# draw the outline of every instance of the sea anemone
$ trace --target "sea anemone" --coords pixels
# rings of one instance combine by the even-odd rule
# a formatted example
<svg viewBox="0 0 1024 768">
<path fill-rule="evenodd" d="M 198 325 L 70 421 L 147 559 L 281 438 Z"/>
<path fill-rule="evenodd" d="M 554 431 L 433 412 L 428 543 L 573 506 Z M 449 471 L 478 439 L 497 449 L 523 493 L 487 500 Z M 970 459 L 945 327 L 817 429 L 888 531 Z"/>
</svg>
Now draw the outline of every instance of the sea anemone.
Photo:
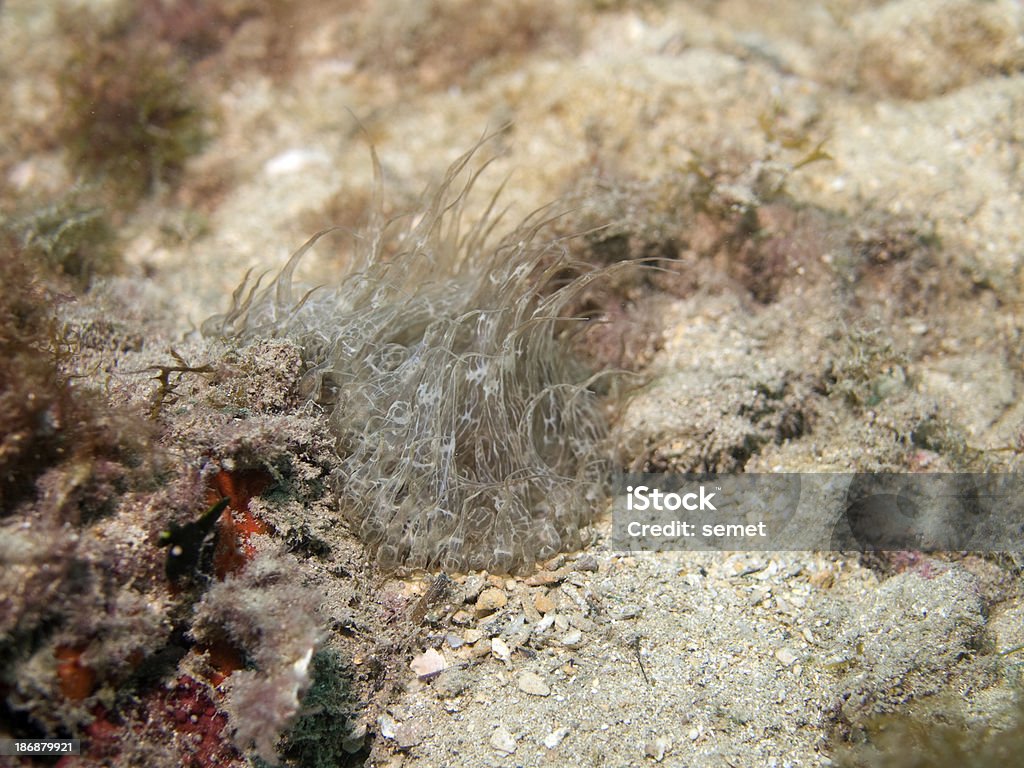
<svg viewBox="0 0 1024 768">
<path fill-rule="evenodd" d="M 364 231 L 356 235 L 350 266 L 328 285 L 303 292 L 292 277 L 301 259 L 324 233 L 317 234 L 301 247 L 267 288 L 247 280 L 235 291 L 229 312 L 206 321 L 203 333 L 243 341 L 284 336 L 301 346 L 307 368 L 301 384 L 313 399 L 328 409 L 343 469 L 335 483 L 342 505 L 362 540 L 381 565 L 507 572 L 578 546 L 600 499 L 606 468 L 598 455 L 607 430 L 594 385 L 603 374 L 589 374 L 571 353 L 573 329 L 580 327 L 570 308 L 603 272 L 568 261 L 562 240 L 541 237 L 551 209 L 541 208 L 494 243 L 492 235 L 501 218 L 493 198 L 483 216 L 467 227 L 463 221 L 466 199 L 483 168 L 470 168 L 479 145 L 455 161 L 438 187 L 426 192 L 415 215 L 384 221 L 379 204 Z"/>
</svg>

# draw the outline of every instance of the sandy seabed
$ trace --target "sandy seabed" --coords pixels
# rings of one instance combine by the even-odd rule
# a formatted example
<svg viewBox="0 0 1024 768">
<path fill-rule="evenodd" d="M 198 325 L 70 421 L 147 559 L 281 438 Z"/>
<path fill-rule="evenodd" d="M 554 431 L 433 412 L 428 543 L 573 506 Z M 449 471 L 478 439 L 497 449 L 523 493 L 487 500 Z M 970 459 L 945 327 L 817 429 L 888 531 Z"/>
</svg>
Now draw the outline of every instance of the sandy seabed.
<svg viewBox="0 0 1024 768">
<path fill-rule="evenodd" d="M 1024 438 L 1023 268 L 1024 8 L 1016 1 L 780 2 L 514 2 L 500 8 L 460 2 L 310 2 L 298 10 L 256 0 L 204 15 L 202 2 L 148 3 L 132 24 L 180 52 L 210 122 L 205 146 L 130 206 L 77 167 L 66 132 L 67 92 L 58 84 L 74 41 L 56 3 L 6 2 L 0 11 L 0 204 L 8 227 L 77 185 L 111 216 L 122 263 L 86 290 L 62 289 L 59 314 L 78 344 L 60 363 L 78 387 L 149 420 L 160 455 L 157 486 L 111 470 L 124 456 L 88 462 L 50 456 L 31 493 L 3 501 L 0 527 L 3 728 L 15 735 L 76 735 L 86 740 L 87 764 L 176 765 L 246 765 L 281 750 L 287 764 L 413 766 L 649 765 L 722 766 L 914 765 L 939 735 L 912 742 L 908 717 L 959 732 L 979 761 L 1016 732 L 1024 626 L 1019 553 L 621 552 L 610 548 L 610 515 L 597 511 L 587 547 L 516 574 L 380 573 L 362 550 L 332 492 L 339 461 L 326 416 L 302 397 L 303 351 L 286 338 L 239 344 L 200 337 L 197 326 L 226 307 L 247 269 L 276 271 L 311 234 L 331 224 L 357 228 L 374 203 L 372 144 L 380 160 L 385 215 L 414 210 L 420 192 L 490 131 L 483 155 L 494 158 L 465 203 L 465 219 L 481 215 L 499 185 L 508 210 L 495 235 L 553 200 L 569 255 L 595 265 L 630 258 L 659 259 L 660 271 L 623 277 L 588 308 L 604 327 L 584 337 L 591 364 L 639 371 L 645 383 L 611 413 L 618 457 L 633 470 L 734 472 L 1017 471 Z M 244 552 L 236 561 L 217 554 L 212 585 L 169 586 L 159 533 L 196 522 L 208 506 L 209 487 L 230 498 Z M 320 242 L 298 274 L 309 284 L 332 281 L 352 256 L 342 236 Z M 83 18 L 116 16 L 116 2 L 65 4 Z"/>
</svg>

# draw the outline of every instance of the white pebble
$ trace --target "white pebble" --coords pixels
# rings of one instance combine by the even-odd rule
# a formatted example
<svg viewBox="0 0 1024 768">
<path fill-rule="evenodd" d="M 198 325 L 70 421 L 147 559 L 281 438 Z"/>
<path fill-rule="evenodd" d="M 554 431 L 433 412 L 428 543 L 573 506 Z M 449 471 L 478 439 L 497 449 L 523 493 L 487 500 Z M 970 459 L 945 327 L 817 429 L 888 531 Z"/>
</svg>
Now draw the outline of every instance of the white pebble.
<svg viewBox="0 0 1024 768">
<path fill-rule="evenodd" d="M 562 727 L 550 733 L 543 739 L 543 743 L 546 748 L 551 749 L 557 748 L 564 738 L 568 735 L 569 731 L 568 727 Z"/>
<path fill-rule="evenodd" d="M 446 668 L 447 664 L 444 656 L 434 649 L 426 649 L 424 653 L 414 658 L 410 664 L 411 669 L 415 672 L 420 679 L 425 679 L 438 674 Z"/>
<path fill-rule="evenodd" d="M 509 731 L 502 726 L 498 726 L 494 731 L 490 739 L 490 743 L 493 748 L 498 751 L 507 754 L 513 754 L 516 750 L 516 743 L 515 739 Z"/>
<path fill-rule="evenodd" d="M 395 737 L 395 733 L 398 727 L 398 723 L 389 714 L 382 714 L 378 719 L 378 723 L 379 733 L 383 738 L 392 739 Z"/>
<path fill-rule="evenodd" d="M 560 640 L 561 645 L 570 648 L 576 648 L 581 645 L 583 636 L 581 631 L 574 629 L 563 635 Z"/>
<path fill-rule="evenodd" d="M 494 657 L 502 661 L 509 661 L 511 656 L 511 650 L 505 641 L 500 638 L 493 638 L 491 642 L 491 651 Z"/>
<path fill-rule="evenodd" d="M 785 666 L 788 667 L 792 665 L 798 658 L 796 653 L 792 650 L 788 648 L 780 648 L 775 653 L 777 660 Z"/>
</svg>

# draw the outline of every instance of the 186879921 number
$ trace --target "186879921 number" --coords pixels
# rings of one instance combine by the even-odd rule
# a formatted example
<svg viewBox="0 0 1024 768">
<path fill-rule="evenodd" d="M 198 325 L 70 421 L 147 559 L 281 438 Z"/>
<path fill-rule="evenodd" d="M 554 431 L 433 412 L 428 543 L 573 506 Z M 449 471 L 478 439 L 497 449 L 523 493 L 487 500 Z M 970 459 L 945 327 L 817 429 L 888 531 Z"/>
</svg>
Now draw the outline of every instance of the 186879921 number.
<svg viewBox="0 0 1024 768">
<path fill-rule="evenodd" d="M 80 740 L 76 739 L 0 739 L 0 755 L 7 756 L 54 755 L 80 755 Z"/>
</svg>

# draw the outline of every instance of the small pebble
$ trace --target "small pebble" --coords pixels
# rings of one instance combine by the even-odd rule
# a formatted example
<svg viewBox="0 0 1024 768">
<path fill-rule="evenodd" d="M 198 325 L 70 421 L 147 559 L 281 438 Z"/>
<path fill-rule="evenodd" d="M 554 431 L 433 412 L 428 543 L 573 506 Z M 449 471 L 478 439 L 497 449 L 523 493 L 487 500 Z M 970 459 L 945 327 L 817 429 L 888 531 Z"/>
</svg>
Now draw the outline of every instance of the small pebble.
<svg viewBox="0 0 1024 768">
<path fill-rule="evenodd" d="M 535 602 L 530 596 L 524 587 L 519 593 L 520 602 L 522 606 L 526 621 L 532 624 L 539 622 L 541 618 L 541 614 L 535 606 Z"/>
<path fill-rule="evenodd" d="M 580 594 L 579 589 L 571 584 L 567 583 L 563 583 L 560 587 L 561 593 L 574 603 L 581 610 L 586 610 L 587 606 L 586 602 Z"/>
<path fill-rule="evenodd" d="M 610 617 L 614 620 L 622 620 L 634 618 L 640 615 L 642 611 L 641 606 L 633 604 L 622 606 L 609 612 Z"/>
<path fill-rule="evenodd" d="M 394 739 L 398 724 L 389 714 L 382 714 L 378 719 L 378 730 L 381 737 L 388 739 Z"/>
<path fill-rule="evenodd" d="M 502 661 L 509 661 L 511 656 L 511 650 L 505 641 L 500 638 L 493 638 L 491 642 L 491 652 L 494 657 Z"/>
<path fill-rule="evenodd" d="M 438 676 L 432 685 L 434 693 L 442 699 L 450 699 L 462 695 L 471 686 L 472 678 L 465 670 L 454 667 L 446 670 Z"/>
<path fill-rule="evenodd" d="M 566 576 L 563 572 L 541 571 L 525 579 L 524 583 L 528 586 L 546 586 L 558 583 Z"/>
<path fill-rule="evenodd" d="M 788 648 L 780 648 L 775 652 L 775 656 L 781 664 L 787 667 L 791 666 L 798 658 L 796 653 L 792 650 Z"/>
<path fill-rule="evenodd" d="M 484 638 L 469 646 L 469 656 L 472 658 L 480 658 L 488 655 L 492 653 L 492 644 L 489 638 Z"/>
<path fill-rule="evenodd" d="M 570 648 L 577 648 L 581 645 L 583 636 L 581 630 L 575 629 L 566 633 L 559 639 L 562 646 Z"/>
<path fill-rule="evenodd" d="M 410 664 L 411 669 L 415 672 L 420 679 L 426 679 L 438 674 L 446 668 L 447 664 L 444 656 L 434 649 L 426 649 L 424 653 L 414 658 Z"/>
<path fill-rule="evenodd" d="M 570 730 L 566 727 L 562 727 L 548 734 L 543 740 L 544 746 L 548 749 L 556 749 L 568 734 Z"/>
<path fill-rule="evenodd" d="M 556 607 L 554 601 L 546 594 L 537 594 L 534 600 L 534 607 L 542 614 L 546 614 L 554 611 Z"/>
<path fill-rule="evenodd" d="M 578 613 L 571 616 L 572 625 L 583 632 L 592 632 L 597 628 L 593 621 L 590 620 Z"/>
<path fill-rule="evenodd" d="M 645 756 L 651 758 L 656 762 L 661 762 L 664 758 L 667 751 L 671 745 L 671 741 L 666 737 L 661 736 L 645 744 Z"/>
<path fill-rule="evenodd" d="M 468 603 L 475 601 L 485 586 L 486 581 L 481 575 L 471 575 L 466 577 L 462 587 L 463 597 L 463 601 Z"/>
<path fill-rule="evenodd" d="M 536 625 L 535 630 L 536 633 L 542 633 L 548 629 L 554 622 L 555 614 L 553 613 L 549 613 Z"/>
<path fill-rule="evenodd" d="M 398 747 L 404 749 L 408 749 L 422 742 L 422 736 L 419 729 L 415 723 L 404 723 L 399 725 L 395 732 L 395 741 Z"/>
<path fill-rule="evenodd" d="M 342 739 L 342 749 L 347 754 L 354 754 L 360 751 L 364 746 L 367 729 L 365 723 L 359 723 L 350 730 Z"/>
<path fill-rule="evenodd" d="M 527 694 L 544 697 L 548 696 L 551 692 L 550 688 L 541 676 L 532 672 L 525 672 L 518 678 L 518 686 L 520 690 Z"/>
<path fill-rule="evenodd" d="M 475 604 L 475 609 L 479 615 L 484 615 L 489 614 L 503 607 L 507 604 L 507 597 L 504 591 L 495 587 L 491 587 L 482 591 L 478 597 Z"/>
<path fill-rule="evenodd" d="M 513 754 L 516 750 L 516 743 L 515 739 L 509 731 L 502 726 L 498 726 L 494 731 L 490 739 L 490 743 L 493 748 L 498 751 L 507 754 Z"/>
</svg>

